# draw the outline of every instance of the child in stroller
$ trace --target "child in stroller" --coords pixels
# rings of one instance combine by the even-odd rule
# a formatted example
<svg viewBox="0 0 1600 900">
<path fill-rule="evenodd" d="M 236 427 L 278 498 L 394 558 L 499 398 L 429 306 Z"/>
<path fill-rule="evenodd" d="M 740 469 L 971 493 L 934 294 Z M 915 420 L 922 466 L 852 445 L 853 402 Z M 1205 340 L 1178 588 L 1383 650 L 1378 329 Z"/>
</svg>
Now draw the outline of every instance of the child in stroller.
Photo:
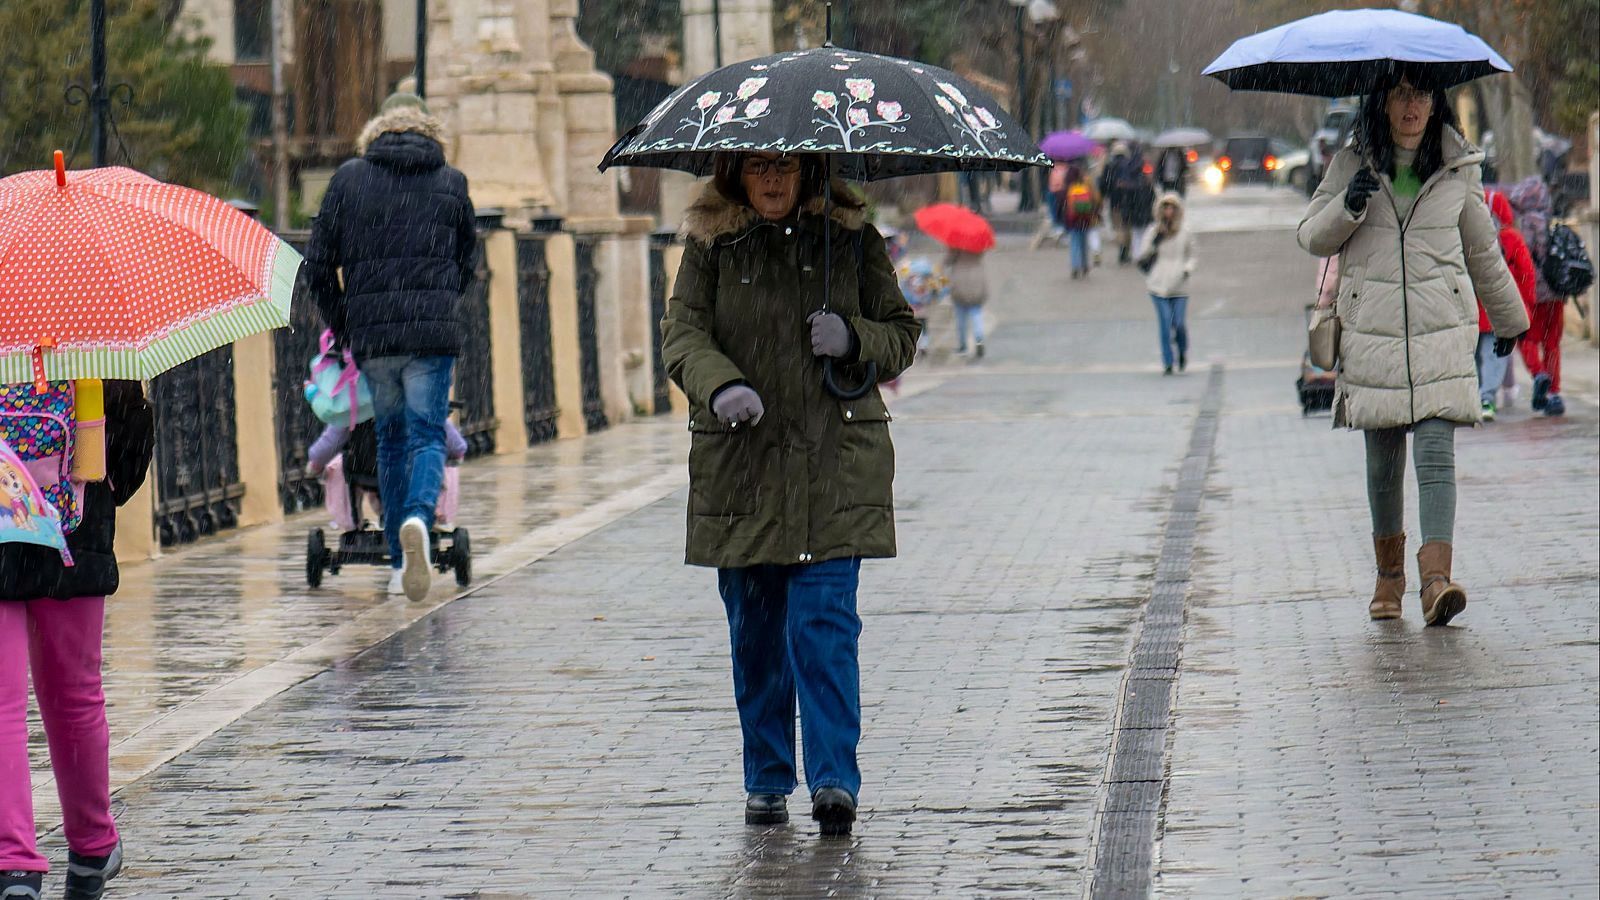
<svg viewBox="0 0 1600 900">
<path fill-rule="evenodd" d="M 308 450 L 307 473 L 322 477 L 326 507 L 339 534 L 337 550 L 328 548 L 324 529 L 313 529 L 308 540 L 307 579 L 312 588 L 320 585 L 324 569 L 336 575 L 344 564 L 358 563 L 389 566 L 390 562 L 382 528 L 373 522 L 381 520 L 375 423 L 371 419 L 352 428 L 330 423 Z M 458 584 L 465 586 L 470 582 L 470 547 L 468 533 L 453 525 L 459 502 L 459 465 L 469 445 L 453 422 L 445 421 L 447 462 L 436 509 L 432 557 L 439 572 L 454 569 Z M 370 501 L 373 519 L 367 518 L 365 505 Z"/>
</svg>

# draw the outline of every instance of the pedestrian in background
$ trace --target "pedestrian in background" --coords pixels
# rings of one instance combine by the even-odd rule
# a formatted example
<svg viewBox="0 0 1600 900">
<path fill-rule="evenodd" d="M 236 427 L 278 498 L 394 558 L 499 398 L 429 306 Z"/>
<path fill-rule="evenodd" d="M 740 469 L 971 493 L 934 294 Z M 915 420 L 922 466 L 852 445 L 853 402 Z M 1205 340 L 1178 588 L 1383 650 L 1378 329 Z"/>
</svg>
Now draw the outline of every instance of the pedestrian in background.
<svg viewBox="0 0 1600 900">
<path fill-rule="evenodd" d="M 1125 265 L 1130 261 L 1131 236 L 1125 217 L 1126 201 L 1123 188 L 1123 170 L 1128 163 L 1131 151 L 1127 142 L 1117 141 L 1112 144 L 1109 157 L 1103 165 L 1097 185 L 1100 193 L 1106 203 L 1110 227 L 1118 245 L 1118 263 Z"/>
<path fill-rule="evenodd" d="M 1561 343 L 1564 335 L 1565 299 L 1552 289 L 1541 270 L 1549 251 L 1549 232 L 1553 205 L 1548 187 L 1539 176 L 1530 176 L 1510 187 L 1507 196 L 1515 211 L 1518 230 L 1531 255 L 1536 274 L 1536 300 L 1530 315 L 1530 327 L 1521 345 L 1522 355 L 1533 381 L 1531 407 L 1550 416 L 1564 416 L 1565 406 L 1561 393 Z"/>
<path fill-rule="evenodd" d="M 1121 166 L 1117 177 L 1116 196 L 1112 202 L 1121 208 L 1123 248 L 1119 257 L 1124 264 L 1143 256 L 1145 234 L 1152 221 L 1157 198 L 1150 171 L 1141 147 L 1135 143 Z"/>
<path fill-rule="evenodd" d="M 1336 424 L 1365 432 L 1368 495 L 1378 575 L 1368 614 L 1374 619 L 1399 618 L 1405 586 L 1404 479 L 1407 435 L 1411 433 L 1418 482 L 1422 544 L 1417 554 L 1424 622 L 1445 625 L 1467 606 L 1466 590 L 1452 580 L 1453 534 L 1456 504 L 1454 429 L 1481 420 L 1473 357 L 1478 335 L 1473 297 L 1482 302 L 1498 337 L 1495 351 L 1504 357 L 1527 327 L 1527 314 L 1500 252 L 1496 230 L 1484 198 L 1479 166 L 1484 156 L 1457 132 L 1444 92 L 1418 89 L 1403 79 L 1397 86 L 1366 96 L 1359 112 L 1354 143 L 1336 153 L 1298 228 L 1299 245 L 1316 256 L 1342 255 L 1338 313 L 1343 327 L 1334 407 Z"/>
<path fill-rule="evenodd" d="M 957 353 L 964 354 L 969 351 L 969 334 L 972 339 L 971 347 L 974 358 L 983 359 L 985 352 L 985 339 L 982 312 L 988 296 L 988 277 L 985 254 L 952 248 L 948 252 L 943 265 L 944 274 L 949 284 L 949 294 L 954 310 L 957 335 Z"/>
<path fill-rule="evenodd" d="M 1184 226 L 1184 201 L 1175 193 L 1167 193 L 1158 201 L 1153 222 L 1142 237 L 1143 254 L 1138 260 L 1138 267 L 1146 274 L 1146 285 L 1156 310 L 1160 335 L 1160 349 L 1165 375 L 1173 374 L 1175 361 L 1179 372 L 1186 370 L 1188 343 L 1186 316 L 1189 280 L 1197 265 L 1193 234 Z"/>
<path fill-rule="evenodd" d="M 715 567 L 730 627 L 734 689 L 742 730 L 747 823 L 766 824 L 788 821 L 786 797 L 797 787 L 794 745 L 796 700 L 804 735 L 804 762 L 814 817 L 828 836 L 850 833 L 862 782 L 857 760 L 860 728 L 857 591 L 861 560 L 896 555 L 892 487 L 894 460 L 886 407 L 876 386 L 858 400 L 840 400 L 823 387 L 823 360 L 832 360 L 842 382 L 860 384 L 866 363 L 876 363 L 879 380 L 894 379 L 913 362 L 919 327 L 901 291 L 880 234 L 865 221 L 864 200 L 842 182 L 834 182 L 832 210 L 824 208 L 825 166 L 819 157 L 728 153 L 716 159 L 715 176 L 686 214 L 684 255 L 662 325 L 664 364 L 691 404 L 687 563 Z M 831 254 L 836 287 L 826 314 L 822 280 L 815 275 L 825 252 Z M 832 245 L 825 246 L 824 214 L 833 216 Z"/>
<path fill-rule="evenodd" d="M 139 382 L 107 380 L 103 384 L 106 478 L 81 484 L 80 521 L 65 537 L 73 564 L 67 567 L 56 549 L 25 543 L 0 543 L 0 896 L 9 900 L 37 900 L 49 862 L 37 851 L 28 748 L 28 688 L 30 671 L 48 746 L 68 849 L 67 898 L 97 898 L 122 866 L 122 847 L 111 809 L 108 728 L 101 680 L 105 600 L 119 589 L 119 569 L 114 547 L 117 509 L 136 493 L 146 477 L 154 446 L 153 416 Z"/>
<path fill-rule="evenodd" d="M 1181 197 L 1186 197 L 1189 164 L 1186 149 L 1179 147 L 1166 147 L 1160 152 L 1155 167 L 1159 185 L 1162 191 L 1176 194 Z"/>
<path fill-rule="evenodd" d="M 1064 175 L 1064 186 L 1059 198 L 1058 218 L 1063 224 L 1069 239 L 1071 278 L 1075 279 L 1088 276 L 1090 266 L 1090 236 L 1099 225 L 1102 202 L 1101 197 L 1080 165 L 1075 164 L 1068 167 Z"/>
<path fill-rule="evenodd" d="M 427 594 L 433 577 L 430 537 L 446 459 L 445 430 L 455 358 L 462 351 L 459 299 L 473 280 L 477 242 L 474 213 L 464 174 L 446 164 L 441 138 L 442 126 L 415 95 L 394 95 L 365 127 L 357 141 L 359 157 L 343 164 L 328 184 L 305 256 L 309 288 L 326 324 L 352 352 L 371 388 L 377 428 L 380 494 L 392 568 L 388 591 L 421 601 Z"/>
<path fill-rule="evenodd" d="M 1497 227 L 1500 250 L 1530 317 L 1535 308 L 1537 275 L 1530 253 L 1515 226 L 1512 209 L 1505 195 L 1497 191 L 1487 191 L 1486 195 L 1492 216 Z M 1496 339 L 1486 309 L 1479 303 L 1479 339 L 1477 359 L 1482 414 L 1485 421 L 1494 421 L 1498 409 L 1496 398 L 1503 384 L 1512 357 L 1495 354 Z"/>
</svg>

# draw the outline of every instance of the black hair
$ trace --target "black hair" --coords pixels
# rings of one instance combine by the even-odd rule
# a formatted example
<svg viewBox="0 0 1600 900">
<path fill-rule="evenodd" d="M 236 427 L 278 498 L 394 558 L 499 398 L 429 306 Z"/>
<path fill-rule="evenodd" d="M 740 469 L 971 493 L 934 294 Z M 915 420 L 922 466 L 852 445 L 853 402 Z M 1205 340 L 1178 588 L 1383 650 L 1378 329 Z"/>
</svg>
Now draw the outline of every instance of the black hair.
<svg viewBox="0 0 1600 900">
<path fill-rule="evenodd" d="M 726 152 L 718 155 L 715 161 L 712 179 L 717 190 L 727 199 L 744 206 L 749 206 L 750 202 L 742 180 L 743 165 L 746 159 L 756 154 L 740 152 Z M 826 174 L 821 156 L 816 154 L 796 154 L 802 163 L 796 209 L 800 210 L 813 199 L 824 195 Z M 838 207 L 860 210 L 865 204 L 853 192 L 836 190 L 833 194 L 833 204 Z"/>
<path fill-rule="evenodd" d="M 1387 110 L 1387 102 L 1391 88 L 1383 88 L 1368 94 L 1362 102 L 1355 126 L 1354 147 L 1359 155 L 1372 163 L 1375 168 L 1392 179 L 1395 174 L 1394 144 Z M 1443 90 L 1433 88 L 1431 113 L 1412 167 L 1419 180 L 1425 182 L 1443 166 L 1443 137 L 1445 127 L 1456 125 L 1455 115 Z"/>
</svg>

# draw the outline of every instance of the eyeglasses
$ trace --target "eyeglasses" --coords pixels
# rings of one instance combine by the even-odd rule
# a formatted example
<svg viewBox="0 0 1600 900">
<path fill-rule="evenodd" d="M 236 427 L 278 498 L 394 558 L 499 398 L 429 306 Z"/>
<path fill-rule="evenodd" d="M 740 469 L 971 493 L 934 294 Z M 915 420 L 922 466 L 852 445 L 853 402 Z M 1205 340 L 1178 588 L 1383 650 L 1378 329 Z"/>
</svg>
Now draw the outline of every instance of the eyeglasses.
<svg viewBox="0 0 1600 900">
<path fill-rule="evenodd" d="M 801 168 L 801 161 L 798 157 L 782 156 L 775 159 L 768 159 L 760 157 L 750 157 L 743 162 L 742 173 L 749 176 L 762 177 L 773 171 L 780 175 L 791 175 L 799 172 Z"/>
<path fill-rule="evenodd" d="M 1433 92 L 1405 85 L 1399 85 L 1392 89 L 1391 96 L 1398 102 L 1402 104 L 1414 104 L 1431 105 L 1433 101 Z"/>
</svg>

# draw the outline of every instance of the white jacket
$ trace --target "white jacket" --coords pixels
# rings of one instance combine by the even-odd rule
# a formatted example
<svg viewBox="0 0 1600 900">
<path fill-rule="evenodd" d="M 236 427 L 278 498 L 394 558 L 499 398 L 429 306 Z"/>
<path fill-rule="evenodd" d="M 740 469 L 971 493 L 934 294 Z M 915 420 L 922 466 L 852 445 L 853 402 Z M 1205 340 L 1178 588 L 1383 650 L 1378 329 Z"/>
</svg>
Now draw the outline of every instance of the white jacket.
<svg viewBox="0 0 1600 900">
<path fill-rule="evenodd" d="M 1146 276 L 1146 284 L 1150 293 L 1159 297 L 1179 297 L 1188 295 L 1187 283 L 1197 264 L 1193 233 L 1184 226 L 1184 203 L 1176 193 L 1167 193 L 1157 200 L 1155 208 L 1155 222 L 1144 231 L 1141 263 L 1154 256 L 1154 264 Z M 1162 205 L 1174 205 L 1177 211 L 1175 232 L 1157 245 L 1155 239 L 1161 218 Z"/>
</svg>

